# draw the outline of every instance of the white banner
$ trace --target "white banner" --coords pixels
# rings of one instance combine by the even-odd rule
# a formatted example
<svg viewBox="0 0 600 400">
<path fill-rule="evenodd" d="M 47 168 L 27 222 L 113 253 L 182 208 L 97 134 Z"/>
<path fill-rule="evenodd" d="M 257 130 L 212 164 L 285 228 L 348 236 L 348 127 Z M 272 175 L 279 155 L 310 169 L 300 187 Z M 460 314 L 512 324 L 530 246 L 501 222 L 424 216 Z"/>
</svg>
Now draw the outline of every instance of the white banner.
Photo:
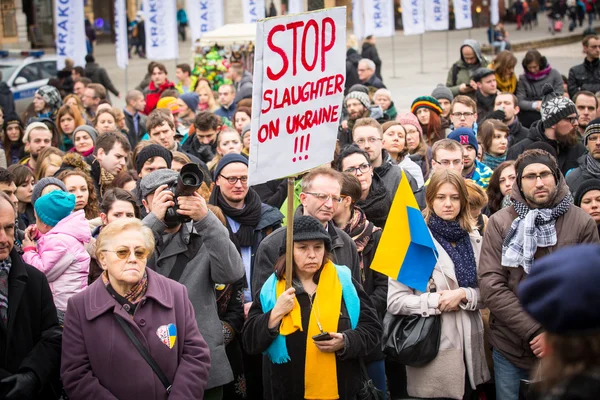
<svg viewBox="0 0 600 400">
<path fill-rule="evenodd" d="M 178 58 L 178 39 L 177 28 L 176 5 L 176 0 L 143 0 L 143 9 L 145 24 L 146 48 L 146 55 L 149 60 L 169 60 Z M 196 21 L 191 21 L 192 25 Z"/>
<path fill-rule="evenodd" d="M 264 19 L 266 10 L 265 9 L 265 0 L 242 0 L 243 10 L 243 20 L 245 24 L 252 23 L 256 23 L 260 19 Z"/>
<path fill-rule="evenodd" d="M 365 36 L 372 35 L 376 37 L 389 37 L 395 35 L 394 6 L 393 0 L 364 0 L 364 11 L 365 27 L 364 32 Z"/>
<path fill-rule="evenodd" d="M 405 35 L 416 35 L 423 34 L 425 30 L 424 4 L 424 0 L 401 0 L 403 26 Z"/>
<path fill-rule="evenodd" d="M 304 0 L 289 0 L 288 3 L 288 14 L 297 14 L 305 12 L 304 7 Z"/>
<path fill-rule="evenodd" d="M 491 0 L 490 3 L 490 16 L 491 22 L 494 26 L 498 24 L 500 19 L 499 14 L 499 4 L 498 0 Z"/>
<path fill-rule="evenodd" d="M 469 29 L 473 26 L 472 22 L 471 7 L 471 0 L 453 0 L 455 19 L 455 29 L 459 30 L 462 29 Z"/>
<path fill-rule="evenodd" d="M 55 26 L 57 65 L 58 70 L 62 70 L 65 65 L 65 59 L 70 58 L 74 60 L 76 66 L 84 66 L 87 52 L 84 20 L 85 18 L 83 1 L 79 0 L 55 0 L 54 14 Z"/>
<path fill-rule="evenodd" d="M 189 24 L 191 32 L 192 43 L 194 43 L 202 37 L 206 33 L 221 27 L 224 25 L 224 19 L 223 0 L 188 0 L 186 1 Z"/>
<path fill-rule="evenodd" d="M 314 12 L 268 19 L 257 22 L 257 28 L 254 73 L 252 121 L 249 169 L 250 184 L 255 185 L 274 179 L 297 174 L 327 163 L 333 159 L 344 91 L 346 64 L 346 7 L 337 7 Z"/>
<path fill-rule="evenodd" d="M 357 39 L 357 40 L 361 40 L 365 37 L 364 14 L 364 0 L 352 0 L 352 12 L 353 32 Z"/>
<path fill-rule="evenodd" d="M 115 20 L 114 22 L 115 38 L 116 62 L 118 67 L 122 69 L 126 69 L 128 64 L 129 55 L 128 48 L 127 21 L 126 17 L 125 0 L 115 0 L 114 4 L 115 12 Z"/>
<path fill-rule="evenodd" d="M 428 31 L 444 31 L 449 30 L 449 21 L 448 0 L 425 0 L 425 29 Z"/>
</svg>

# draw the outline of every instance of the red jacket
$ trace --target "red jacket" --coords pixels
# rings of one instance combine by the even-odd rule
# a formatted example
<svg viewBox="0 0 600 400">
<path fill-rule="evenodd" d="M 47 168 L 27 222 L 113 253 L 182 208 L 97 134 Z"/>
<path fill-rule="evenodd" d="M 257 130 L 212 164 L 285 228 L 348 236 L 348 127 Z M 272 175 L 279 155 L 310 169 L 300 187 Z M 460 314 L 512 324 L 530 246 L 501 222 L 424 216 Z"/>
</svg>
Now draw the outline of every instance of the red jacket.
<svg viewBox="0 0 600 400">
<path fill-rule="evenodd" d="M 166 89 L 175 88 L 174 83 L 167 80 L 157 89 L 153 81 L 151 81 L 148 87 L 145 91 L 146 97 L 146 106 L 143 113 L 147 115 L 155 109 L 161 95 Z"/>
</svg>

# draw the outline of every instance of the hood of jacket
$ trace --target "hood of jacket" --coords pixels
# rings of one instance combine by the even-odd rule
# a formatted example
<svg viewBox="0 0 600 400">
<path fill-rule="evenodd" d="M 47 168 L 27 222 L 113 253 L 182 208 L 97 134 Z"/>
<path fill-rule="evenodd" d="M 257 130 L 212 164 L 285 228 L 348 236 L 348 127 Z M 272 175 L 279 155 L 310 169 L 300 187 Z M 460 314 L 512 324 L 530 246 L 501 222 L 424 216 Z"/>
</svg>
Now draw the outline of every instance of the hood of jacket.
<svg viewBox="0 0 600 400">
<path fill-rule="evenodd" d="M 461 53 L 460 52 L 461 60 L 465 66 L 470 69 L 473 69 L 488 65 L 488 62 L 482 54 L 480 44 L 476 40 L 472 39 L 466 39 L 460 49 Z M 478 63 L 474 65 L 467 64 L 463 58 L 462 53 L 462 49 L 466 46 L 471 47 L 473 50 L 478 60 Z"/>
<path fill-rule="evenodd" d="M 49 237 L 54 234 L 59 234 L 68 235 L 83 243 L 89 242 L 91 238 L 91 233 L 87 219 L 85 218 L 85 214 L 83 210 L 80 210 L 75 212 L 58 222 L 58 224 L 52 228 L 53 229 L 44 236 Z"/>
<path fill-rule="evenodd" d="M 270 226 L 279 225 L 283 222 L 284 216 L 279 210 L 269 205 L 262 203 L 261 206 L 261 217 L 259 222 L 255 229 L 256 230 L 261 230 Z"/>
</svg>

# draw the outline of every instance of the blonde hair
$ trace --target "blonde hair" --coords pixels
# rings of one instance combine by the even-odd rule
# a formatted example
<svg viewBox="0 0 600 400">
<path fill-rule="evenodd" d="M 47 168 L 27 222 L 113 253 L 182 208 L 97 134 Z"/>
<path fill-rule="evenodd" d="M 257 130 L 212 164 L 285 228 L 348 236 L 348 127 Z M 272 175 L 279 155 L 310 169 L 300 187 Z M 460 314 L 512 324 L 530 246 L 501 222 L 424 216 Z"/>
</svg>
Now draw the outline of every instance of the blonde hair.
<svg viewBox="0 0 600 400">
<path fill-rule="evenodd" d="M 488 198 L 486 193 L 480 186 L 470 179 L 466 179 L 465 182 L 468 194 L 468 201 L 470 206 L 472 210 L 482 209 L 488 202 Z"/>
<path fill-rule="evenodd" d="M 463 177 L 453 170 L 446 169 L 444 170 L 438 171 L 430 178 L 430 182 L 426 191 L 426 209 L 423 211 L 426 222 L 429 222 L 429 218 L 434 214 L 433 207 L 433 203 L 440 188 L 443 184 L 448 183 L 455 187 L 459 194 L 460 206 L 460 210 L 456 218 L 462 229 L 470 233 L 476 225 L 470 213 L 471 208 L 469 202 L 469 197 L 465 180 Z"/>
<path fill-rule="evenodd" d="M 123 127 L 120 127 L 119 124 L 125 121 L 125 117 L 124 113 L 121 109 L 117 108 L 113 108 L 112 110 L 115 117 L 115 124 L 117 128 L 117 129 L 121 130 L 121 129 L 127 132 L 128 132 L 128 129 L 127 124 L 123 124 Z"/>
<path fill-rule="evenodd" d="M 37 182 L 41 179 L 45 177 L 46 171 L 50 165 L 52 166 L 60 168 L 62 164 L 62 157 L 65 155 L 62 151 L 54 147 L 47 147 L 42 150 L 39 154 L 38 158 L 38 162 L 35 169 L 35 181 Z M 56 161 L 55 157 L 50 156 L 56 156 L 60 158 L 60 161 Z"/>
<path fill-rule="evenodd" d="M 208 94 L 208 108 L 207 110 L 212 112 L 219 108 L 218 107 L 218 106 L 215 99 L 213 91 L 210 88 L 207 83 L 205 84 L 201 84 L 201 82 L 206 82 L 204 81 L 199 81 L 195 91 L 199 96 L 202 94 Z"/>
<path fill-rule="evenodd" d="M 241 144 L 243 141 L 241 135 L 233 128 L 226 127 L 218 133 L 216 140 L 216 144 L 217 150 L 220 145 L 220 140 L 221 142 L 222 136 L 226 133 L 233 133 L 237 134 L 239 138 Z M 208 170 L 212 172 L 215 169 L 219 162 L 223 157 L 222 153 L 217 152 L 214 157 L 211 161 L 207 163 Z M 243 143 L 242 146 L 243 148 Z"/>
<path fill-rule="evenodd" d="M 100 260 L 100 256 L 113 240 L 120 240 L 121 236 L 124 231 L 134 231 L 138 232 L 142 235 L 145 247 L 148 252 L 148 258 L 151 257 L 155 247 L 155 239 L 151 230 L 138 219 L 123 218 L 112 222 L 103 227 L 96 241 L 96 258 Z"/>
</svg>

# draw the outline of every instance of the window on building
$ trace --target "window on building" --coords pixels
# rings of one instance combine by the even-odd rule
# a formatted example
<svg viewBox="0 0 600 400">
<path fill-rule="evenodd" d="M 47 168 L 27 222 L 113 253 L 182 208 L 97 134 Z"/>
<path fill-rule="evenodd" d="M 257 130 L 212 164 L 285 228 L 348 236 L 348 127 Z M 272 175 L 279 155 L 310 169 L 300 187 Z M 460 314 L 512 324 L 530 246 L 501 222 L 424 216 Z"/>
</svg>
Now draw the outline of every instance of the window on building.
<svg viewBox="0 0 600 400">
<path fill-rule="evenodd" d="M 16 12 L 15 5 L 15 0 L 0 0 L 0 14 L 1 22 L 3 33 L 3 37 L 8 38 L 17 36 Z"/>
</svg>

